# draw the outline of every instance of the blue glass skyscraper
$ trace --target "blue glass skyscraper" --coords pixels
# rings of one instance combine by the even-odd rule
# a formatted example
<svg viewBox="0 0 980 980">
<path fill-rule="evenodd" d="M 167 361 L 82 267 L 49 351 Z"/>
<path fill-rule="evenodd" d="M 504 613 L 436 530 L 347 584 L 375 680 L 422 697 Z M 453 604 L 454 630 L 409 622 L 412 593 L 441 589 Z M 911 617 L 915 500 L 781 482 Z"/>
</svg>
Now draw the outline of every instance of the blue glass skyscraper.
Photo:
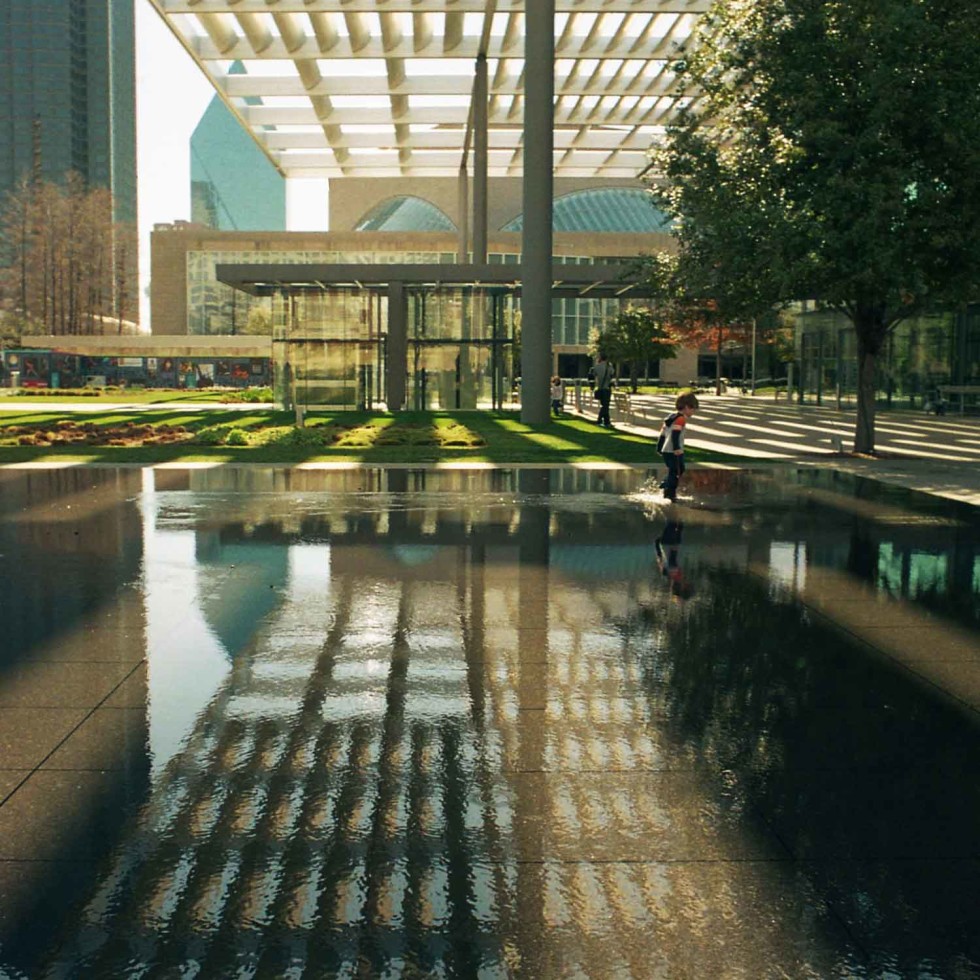
<svg viewBox="0 0 980 980">
<path fill-rule="evenodd" d="M 133 0 L 4 0 L 0 5 L 0 193 L 13 189 L 24 175 L 37 168 L 41 178 L 60 182 L 70 169 L 79 172 L 91 187 L 106 187 L 114 194 L 116 219 L 135 223 L 137 214 L 135 88 L 135 33 Z"/>
<path fill-rule="evenodd" d="M 278 171 L 219 97 L 215 95 L 191 136 L 191 217 L 194 222 L 221 230 L 258 231 L 282 231 L 286 229 L 285 179 Z M 230 69 L 231 74 L 245 73 L 243 66 L 239 62 Z M 251 98 L 249 103 L 260 103 L 261 99 Z"/>
</svg>

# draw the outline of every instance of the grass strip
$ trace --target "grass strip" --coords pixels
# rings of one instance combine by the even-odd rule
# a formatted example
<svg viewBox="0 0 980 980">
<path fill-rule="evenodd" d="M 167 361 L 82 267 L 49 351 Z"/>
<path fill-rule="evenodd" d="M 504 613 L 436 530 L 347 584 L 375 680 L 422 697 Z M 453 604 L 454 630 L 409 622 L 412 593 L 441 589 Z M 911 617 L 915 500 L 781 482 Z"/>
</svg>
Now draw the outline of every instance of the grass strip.
<svg viewBox="0 0 980 980">
<path fill-rule="evenodd" d="M 621 431 L 608 432 L 581 418 L 563 417 L 535 427 L 522 422 L 516 412 L 407 412 L 396 415 L 367 412 L 309 412 L 304 428 L 295 428 L 291 413 L 266 410 L 211 410 L 181 411 L 179 405 L 172 410 L 79 412 L 19 412 L 0 415 L 0 462 L 59 461 L 111 463 L 219 462 L 290 463 L 326 461 L 390 464 L 420 464 L 467 461 L 497 464 L 613 463 L 651 465 L 658 462 L 651 438 Z M 689 461 L 735 459 L 703 450 L 689 449 Z"/>
</svg>

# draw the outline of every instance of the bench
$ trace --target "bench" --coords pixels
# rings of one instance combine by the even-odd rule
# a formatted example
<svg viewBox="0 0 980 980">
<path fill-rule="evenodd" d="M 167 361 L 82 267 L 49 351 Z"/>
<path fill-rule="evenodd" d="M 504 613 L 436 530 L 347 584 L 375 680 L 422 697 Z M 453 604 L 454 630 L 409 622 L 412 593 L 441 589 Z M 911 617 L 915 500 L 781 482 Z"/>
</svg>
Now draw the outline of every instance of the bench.
<svg viewBox="0 0 980 980">
<path fill-rule="evenodd" d="M 941 402 L 949 401 L 952 407 L 958 407 L 959 413 L 963 414 L 969 408 L 976 410 L 980 401 L 980 385 L 938 385 L 937 389 Z M 969 405 L 966 403 L 969 398 Z"/>
<path fill-rule="evenodd" d="M 628 391 L 613 388 L 610 403 L 610 416 L 616 421 L 630 424 L 634 423 L 631 395 Z M 578 411 L 594 411 L 599 402 L 595 397 L 590 382 L 585 388 L 581 382 L 575 381 L 575 406 Z M 583 405 L 583 394 L 588 400 L 588 405 Z"/>
<path fill-rule="evenodd" d="M 617 421 L 632 424 L 633 419 L 630 393 L 614 389 L 612 397 L 612 402 L 611 406 L 613 415 Z"/>
</svg>

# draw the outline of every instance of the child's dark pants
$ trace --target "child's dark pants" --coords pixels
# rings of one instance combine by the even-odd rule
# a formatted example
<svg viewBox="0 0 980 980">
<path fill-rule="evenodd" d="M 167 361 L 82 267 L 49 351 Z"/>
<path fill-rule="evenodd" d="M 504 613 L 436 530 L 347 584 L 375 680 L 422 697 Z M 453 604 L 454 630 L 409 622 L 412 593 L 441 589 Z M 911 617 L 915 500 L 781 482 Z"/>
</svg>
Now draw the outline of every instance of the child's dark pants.
<svg viewBox="0 0 980 980">
<path fill-rule="evenodd" d="M 679 480 L 683 474 L 685 469 L 684 458 L 683 454 L 669 453 L 663 454 L 664 463 L 667 469 L 667 475 L 663 485 L 664 497 L 671 500 L 675 499 Z"/>
</svg>

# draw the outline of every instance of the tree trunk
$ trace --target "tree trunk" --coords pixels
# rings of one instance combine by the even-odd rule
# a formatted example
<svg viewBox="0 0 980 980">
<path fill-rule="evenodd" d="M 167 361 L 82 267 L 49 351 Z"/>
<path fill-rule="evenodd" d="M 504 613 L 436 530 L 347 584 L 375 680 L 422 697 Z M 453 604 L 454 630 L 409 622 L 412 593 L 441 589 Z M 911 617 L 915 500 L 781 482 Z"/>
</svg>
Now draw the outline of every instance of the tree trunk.
<svg viewBox="0 0 980 980">
<path fill-rule="evenodd" d="M 854 451 L 861 453 L 875 453 L 876 373 L 876 359 L 887 335 L 883 307 L 867 306 L 857 310 L 853 321 L 857 340 L 858 374 L 857 411 Z"/>
<path fill-rule="evenodd" d="M 875 418 L 876 406 L 875 371 L 876 355 L 865 348 L 859 337 L 858 344 L 858 375 L 857 414 L 854 447 L 854 451 L 860 453 L 873 453 L 875 446 Z"/>
<path fill-rule="evenodd" d="M 721 375 L 722 353 L 722 330 L 719 325 L 717 336 L 716 359 L 716 388 L 715 392 L 716 396 L 720 396 L 721 392 Z"/>
</svg>

